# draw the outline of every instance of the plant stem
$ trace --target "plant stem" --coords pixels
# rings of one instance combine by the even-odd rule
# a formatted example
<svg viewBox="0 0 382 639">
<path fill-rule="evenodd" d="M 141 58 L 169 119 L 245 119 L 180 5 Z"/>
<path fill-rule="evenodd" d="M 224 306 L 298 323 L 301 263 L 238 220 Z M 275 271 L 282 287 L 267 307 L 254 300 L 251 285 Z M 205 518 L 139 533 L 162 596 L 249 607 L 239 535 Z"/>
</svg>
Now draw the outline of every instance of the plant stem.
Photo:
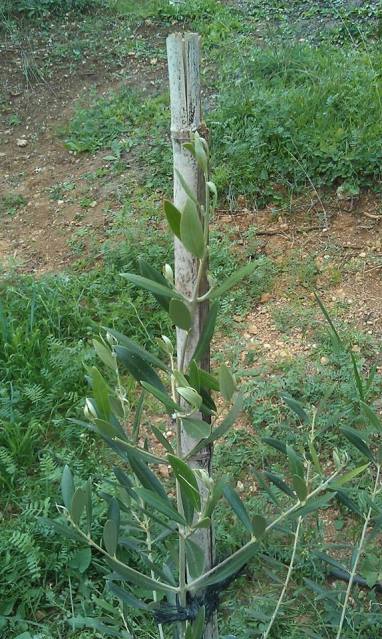
<svg viewBox="0 0 382 639">
<path fill-rule="evenodd" d="M 152 544 L 150 528 L 150 523 L 148 518 L 146 515 L 145 519 L 146 543 L 148 551 L 148 558 L 152 564 L 153 559 L 152 552 Z M 161 624 L 158 624 L 159 635 L 160 639 L 164 639 L 163 628 Z M 158 601 L 158 594 L 154 589 L 153 594 L 153 601 L 156 602 Z M 155 574 L 153 570 L 151 570 L 151 577 L 155 580 Z"/>
<path fill-rule="evenodd" d="M 340 639 L 341 636 L 350 595 L 360 558 L 361 558 L 364 543 L 372 512 L 372 507 L 369 507 L 365 520 L 358 546 L 357 553 L 353 562 L 344 602 L 342 607 L 342 611 L 338 629 L 336 639 Z M 377 465 L 377 472 L 373 490 L 371 497 L 372 502 L 374 502 L 379 487 L 381 466 Z"/>
<path fill-rule="evenodd" d="M 215 572 L 223 567 L 235 557 L 239 557 L 246 554 L 246 553 L 251 547 L 256 545 L 257 541 L 256 537 L 254 537 L 248 542 L 229 557 L 218 564 L 193 581 L 189 590 L 196 591 L 201 587 L 203 587 L 203 583 L 208 577 L 212 576 Z M 266 533 L 273 529 L 276 525 L 285 519 L 303 505 L 300 500 L 286 511 L 283 512 L 266 527 L 265 532 Z M 330 483 L 336 478 L 343 469 L 343 465 L 341 467 L 323 482 L 318 487 L 308 494 L 304 503 L 308 502 L 308 500 L 325 490 Z"/>
<path fill-rule="evenodd" d="M 274 622 L 276 619 L 281 605 L 287 590 L 294 566 L 294 562 L 297 548 L 300 530 L 303 519 L 304 518 L 300 517 L 298 519 L 296 530 L 294 534 L 294 541 L 291 559 L 290 562 L 286 578 L 281 593 L 274 611 L 271 618 L 268 626 L 261 639 L 267 639 L 268 637 Z"/>
</svg>

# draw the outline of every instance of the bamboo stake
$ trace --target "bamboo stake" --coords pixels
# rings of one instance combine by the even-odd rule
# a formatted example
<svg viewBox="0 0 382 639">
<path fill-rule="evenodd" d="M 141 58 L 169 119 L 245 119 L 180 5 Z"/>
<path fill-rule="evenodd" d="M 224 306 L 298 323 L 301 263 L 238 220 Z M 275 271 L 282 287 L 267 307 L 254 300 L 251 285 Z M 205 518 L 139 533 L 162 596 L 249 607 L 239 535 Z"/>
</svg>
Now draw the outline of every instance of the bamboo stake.
<svg viewBox="0 0 382 639">
<path fill-rule="evenodd" d="M 184 149 L 183 144 L 190 140 L 190 134 L 201 129 L 200 62 L 200 38 L 198 34 L 189 33 L 185 34 L 172 34 L 167 39 L 167 46 L 171 107 L 171 134 L 173 149 L 174 179 L 174 204 L 181 211 L 187 198 L 177 174 L 182 175 L 202 205 L 204 204 L 205 186 L 203 175 L 189 151 Z M 198 261 L 187 251 L 179 240 L 175 237 L 175 276 L 176 288 L 191 299 L 197 281 Z M 178 368 L 186 370 L 198 341 L 208 309 L 208 302 L 198 306 L 198 311 L 195 315 L 193 326 L 189 334 L 177 328 L 177 346 Z M 205 570 L 209 569 L 213 566 L 214 556 L 212 528 L 198 531 L 195 541 L 203 548 L 205 559 Z M 201 451 L 187 463 L 192 467 L 210 472 L 212 450 L 208 448 Z M 203 639 L 218 639 L 216 615 L 207 624 Z M 183 454 L 187 454 L 197 443 L 182 430 L 181 435 L 181 449 Z M 204 370 L 209 370 L 209 352 L 202 363 Z M 200 283 L 200 295 L 206 291 L 205 277 Z"/>
</svg>

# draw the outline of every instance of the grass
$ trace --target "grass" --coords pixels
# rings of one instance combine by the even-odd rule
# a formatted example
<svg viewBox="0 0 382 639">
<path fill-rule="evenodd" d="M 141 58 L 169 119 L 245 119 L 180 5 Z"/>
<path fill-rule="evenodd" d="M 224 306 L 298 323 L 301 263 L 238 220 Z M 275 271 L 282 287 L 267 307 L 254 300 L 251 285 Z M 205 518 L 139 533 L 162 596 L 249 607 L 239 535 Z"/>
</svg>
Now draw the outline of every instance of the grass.
<svg viewBox="0 0 382 639">
<path fill-rule="evenodd" d="M 3 215 L 11 216 L 15 214 L 19 209 L 25 207 L 27 203 L 25 197 L 20 194 L 16 193 L 7 193 L 0 197 L 0 217 Z"/>
</svg>

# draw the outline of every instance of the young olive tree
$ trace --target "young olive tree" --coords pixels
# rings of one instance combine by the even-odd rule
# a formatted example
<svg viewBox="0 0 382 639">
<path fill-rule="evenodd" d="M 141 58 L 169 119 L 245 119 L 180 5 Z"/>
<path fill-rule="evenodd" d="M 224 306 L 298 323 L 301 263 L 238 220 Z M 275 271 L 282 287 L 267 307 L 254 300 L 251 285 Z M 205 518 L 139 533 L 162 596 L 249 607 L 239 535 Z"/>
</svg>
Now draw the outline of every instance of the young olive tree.
<svg viewBox="0 0 382 639">
<path fill-rule="evenodd" d="M 225 363 L 211 373 L 202 369 L 200 363 L 211 341 L 219 311 L 219 300 L 235 285 L 254 271 L 254 265 L 250 262 L 225 280 L 217 282 L 207 272 L 209 248 L 209 222 L 217 202 L 217 189 L 209 179 L 209 149 L 206 141 L 195 132 L 185 145 L 204 174 L 205 190 L 204 206 L 199 205 L 185 179 L 179 176 L 187 196 L 182 211 L 167 201 L 164 210 L 170 231 L 198 261 L 197 282 L 205 276 L 209 284 L 205 293 L 200 296 L 198 286 L 189 298 L 175 288 L 171 266 L 165 265 L 163 274 L 141 259 L 139 274 L 124 273 L 123 277 L 131 284 L 147 291 L 169 315 L 174 326 L 188 334 L 200 304 L 209 299 L 211 306 L 191 359 L 186 364 L 184 355 L 175 356 L 175 337 L 166 335 L 157 341 L 162 355 L 154 354 L 115 330 L 107 330 L 105 339 L 94 341 L 96 353 L 115 381 L 113 388 L 98 368 L 90 367 L 87 376 L 93 395 L 86 399 L 85 414 L 87 421 L 78 422 L 101 437 L 121 460 L 114 468 L 115 486 L 109 495 L 103 495 L 109 506 L 101 540 L 94 532 L 91 481 L 75 488 L 71 470 L 65 466 L 61 483 L 63 502 L 61 509 L 74 529 L 75 536 L 93 547 L 99 557 L 103 556 L 110 572 L 107 578 L 109 590 L 125 604 L 153 615 L 158 625 L 158 636 L 163 639 L 170 625 L 176 639 L 203 639 L 207 624 L 216 611 L 220 591 L 226 587 L 259 550 L 262 541 L 282 524 L 291 534 L 293 550 L 290 568 L 276 608 L 263 637 L 267 637 L 276 618 L 289 582 L 303 519 L 309 513 L 327 506 L 341 485 L 363 471 L 364 466 L 340 477 L 347 460 L 335 456 L 335 469 L 327 475 L 320 463 L 315 444 L 314 418 L 305 451 L 299 452 L 277 440 L 270 439 L 266 442 L 283 453 L 288 463 L 287 478 L 268 471 L 256 475 L 275 505 L 268 515 L 263 512 L 250 513 L 228 478 L 214 478 L 202 469 L 192 468 L 188 463 L 198 451 L 209 447 L 223 438 L 234 425 L 242 409 L 242 397 L 237 380 Z M 223 498 L 247 533 L 247 540 L 242 547 L 212 566 L 206 566 L 204 551 L 199 542 L 198 531 L 212 527 L 216 506 Z M 141 426 L 146 398 L 152 396 L 174 423 L 175 441 L 152 423 L 144 432 Z M 133 415 L 124 385 L 122 371 L 132 377 L 141 389 L 141 395 Z M 195 441 L 194 447 L 186 452 L 182 450 L 181 439 L 183 430 Z M 303 421 L 310 419 L 298 403 L 288 398 L 287 402 Z M 171 470 L 168 479 L 162 480 L 161 467 Z M 282 502 L 273 496 L 275 488 L 285 495 Z"/>
</svg>

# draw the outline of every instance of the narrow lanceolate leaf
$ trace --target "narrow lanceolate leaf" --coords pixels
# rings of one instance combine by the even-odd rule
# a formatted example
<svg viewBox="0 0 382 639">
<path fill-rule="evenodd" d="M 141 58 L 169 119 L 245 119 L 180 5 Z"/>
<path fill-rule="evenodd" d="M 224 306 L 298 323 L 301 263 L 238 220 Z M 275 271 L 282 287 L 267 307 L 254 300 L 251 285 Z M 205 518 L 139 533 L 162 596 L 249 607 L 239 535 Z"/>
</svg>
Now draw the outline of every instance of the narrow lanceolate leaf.
<svg viewBox="0 0 382 639">
<path fill-rule="evenodd" d="M 100 418 L 106 420 L 110 417 L 111 411 L 110 400 L 109 398 L 110 394 L 110 390 L 108 385 L 101 374 L 96 367 L 90 367 L 88 371 L 97 407 L 97 413 Z"/>
<path fill-rule="evenodd" d="M 181 241 L 185 248 L 194 256 L 200 259 L 203 257 L 205 250 L 205 242 L 202 224 L 198 212 L 197 206 L 192 200 L 188 199 L 183 209 L 180 226 Z"/>
<path fill-rule="evenodd" d="M 188 568 L 191 578 L 195 579 L 201 575 L 203 571 L 204 567 L 205 560 L 204 553 L 203 549 L 195 542 L 190 539 L 186 539 L 185 543 L 186 549 L 187 564 Z"/>
<path fill-rule="evenodd" d="M 190 503 L 197 511 L 200 511 L 201 503 L 199 489 L 196 478 L 192 470 L 184 461 L 173 455 L 168 455 L 168 460 L 179 483 L 182 497 L 183 506 L 185 510 L 185 515 L 187 520 L 186 509 Z M 188 518 L 189 524 L 190 522 Z"/>
<path fill-rule="evenodd" d="M 175 453 L 174 452 L 173 446 L 171 444 L 168 440 L 158 428 L 152 425 L 150 425 L 150 427 L 154 434 L 157 439 L 167 451 L 171 454 Z"/>
<path fill-rule="evenodd" d="M 108 584 L 108 589 L 124 603 L 131 607 L 135 609 L 145 610 L 149 610 L 149 605 L 142 601 L 138 599 L 133 595 L 129 592 L 123 589 L 116 584 L 110 581 Z"/>
<path fill-rule="evenodd" d="M 210 443 L 221 437 L 226 434 L 236 421 L 242 410 L 243 404 L 243 396 L 238 394 L 232 407 L 226 416 L 218 427 L 214 428 L 208 440 L 209 444 Z"/>
<path fill-rule="evenodd" d="M 332 492 L 321 496 L 309 499 L 304 505 L 294 511 L 290 516 L 291 518 L 302 517 L 307 515 L 318 510 L 323 509 L 328 507 L 329 503 L 336 493 Z"/>
<path fill-rule="evenodd" d="M 177 387 L 177 393 L 189 404 L 191 408 L 196 410 L 200 408 L 202 403 L 202 398 L 194 388 L 188 387 Z"/>
<path fill-rule="evenodd" d="M 203 605 L 199 610 L 195 619 L 192 624 L 192 639 L 202 639 L 205 627 L 205 608 Z"/>
<path fill-rule="evenodd" d="M 302 480 L 304 476 L 304 466 L 302 461 L 298 454 L 294 450 L 291 446 L 287 446 L 286 449 L 288 460 L 289 470 L 292 476 L 293 475 L 299 476 Z"/>
<path fill-rule="evenodd" d="M 230 505 L 238 518 L 250 534 L 253 534 L 254 531 L 251 519 L 250 518 L 245 507 L 240 498 L 234 489 L 230 486 L 226 485 L 224 489 L 224 495 Z"/>
<path fill-rule="evenodd" d="M 138 261 L 140 275 L 148 279 L 152 280 L 168 288 L 172 290 L 170 287 L 168 282 L 162 273 L 152 267 L 151 265 L 141 258 Z M 154 296 L 160 306 L 168 313 L 168 309 L 169 301 L 167 296 L 153 293 Z"/>
<path fill-rule="evenodd" d="M 142 386 L 149 392 L 154 396 L 171 412 L 181 412 L 181 407 L 172 400 L 168 394 L 159 390 L 156 387 L 149 383 L 142 381 Z"/>
<path fill-rule="evenodd" d="M 173 507 L 171 503 L 168 499 L 164 499 L 150 490 L 143 488 L 136 488 L 135 491 L 139 497 L 141 497 L 145 503 L 167 517 L 172 521 L 176 522 L 184 526 L 187 524 L 183 516 Z"/>
<path fill-rule="evenodd" d="M 219 481 L 215 482 L 208 498 L 204 512 L 204 514 L 207 518 L 211 517 L 216 506 L 223 494 L 226 483 L 222 480 L 217 480 Z"/>
<path fill-rule="evenodd" d="M 298 497 L 301 502 L 304 502 L 307 496 L 308 492 L 306 484 L 303 478 L 302 478 L 298 475 L 293 475 L 292 478 L 293 486 L 296 493 Z"/>
<path fill-rule="evenodd" d="M 119 346 L 123 346 L 130 352 L 135 353 L 141 357 L 142 359 L 155 368 L 158 368 L 164 371 L 168 371 L 168 366 L 160 359 L 156 356 L 149 352 L 140 345 L 121 333 L 113 329 L 107 328 L 107 332 L 111 334 L 117 341 Z"/>
<path fill-rule="evenodd" d="M 330 484 L 330 488 L 335 490 L 338 488 L 351 481 L 356 477 L 366 471 L 369 466 L 369 462 L 363 465 L 353 469 L 345 473 Z"/>
<path fill-rule="evenodd" d="M 139 382 L 143 381 L 148 383 L 160 390 L 164 393 L 165 388 L 157 374 L 149 364 L 139 355 L 130 351 L 125 346 L 116 346 L 115 351 L 118 359 L 125 367 L 135 380 Z"/>
<path fill-rule="evenodd" d="M 62 476 L 61 481 L 61 490 L 62 498 L 65 506 L 69 511 L 71 506 L 72 500 L 75 490 L 73 476 L 70 469 L 68 465 L 65 465 Z"/>
<path fill-rule="evenodd" d="M 226 401 L 230 401 L 236 389 L 236 383 L 234 377 L 228 367 L 223 363 L 219 369 L 219 383 L 220 391 Z"/>
<path fill-rule="evenodd" d="M 175 172 L 181 184 L 183 189 L 189 198 L 195 202 L 196 204 L 197 200 L 196 195 L 191 188 L 187 182 L 179 171 L 175 169 Z"/>
<path fill-rule="evenodd" d="M 239 269 L 229 277 L 221 284 L 214 288 L 213 288 L 208 297 L 214 300 L 222 296 L 243 279 L 247 277 L 253 273 L 256 267 L 256 263 L 251 262 Z"/>
<path fill-rule="evenodd" d="M 171 319 L 176 326 L 182 330 L 187 331 L 191 328 L 192 322 L 192 317 L 190 311 L 188 307 L 185 303 L 178 299 L 171 299 L 169 306 L 169 314 Z"/>
<path fill-rule="evenodd" d="M 309 419 L 307 414 L 303 408 L 302 404 L 293 398 L 285 394 L 281 397 L 288 406 L 299 418 L 302 422 L 307 423 L 308 423 Z"/>
<path fill-rule="evenodd" d="M 90 535 L 91 526 L 92 522 L 92 500 L 91 485 L 91 481 L 90 477 L 87 481 L 85 486 L 86 500 L 85 508 L 86 512 L 87 527 L 87 531 Z"/>
<path fill-rule="evenodd" d="M 108 519 L 104 526 L 103 534 L 103 538 L 106 550 L 110 556 L 115 556 L 116 554 L 117 547 L 118 541 L 118 532 L 116 524 L 114 520 Z"/>
<path fill-rule="evenodd" d="M 181 239 L 180 232 L 181 212 L 177 209 L 173 203 L 168 200 L 164 200 L 164 209 L 168 224 L 171 230 L 175 236 Z"/>
<path fill-rule="evenodd" d="M 114 371 L 116 370 L 116 362 L 112 352 L 111 352 L 110 348 L 106 347 L 103 343 L 97 340 L 93 339 L 92 343 L 95 350 L 98 356 L 104 364 Z"/>
<path fill-rule="evenodd" d="M 111 439 L 113 446 L 119 451 L 124 451 L 126 455 L 130 458 L 134 458 L 138 459 L 147 463 L 156 464 L 162 464 L 166 461 L 164 459 L 147 451 L 146 450 L 121 439 L 115 437 Z"/>
<path fill-rule="evenodd" d="M 206 438 L 210 435 L 211 429 L 211 425 L 207 422 L 193 418 L 182 418 L 182 426 L 186 433 L 191 437 L 196 440 Z"/>
<path fill-rule="evenodd" d="M 286 447 L 285 443 L 278 440 L 274 438 L 268 437 L 264 437 L 263 436 L 262 441 L 273 448 L 286 455 Z"/>
<path fill-rule="evenodd" d="M 289 496 L 291 497 L 295 497 L 295 494 L 293 490 L 284 482 L 282 478 L 275 474 L 268 471 L 264 471 L 264 476 L 273 484 L 283 492 Z"/>
<path fill-rule="evenodd" d="M 382 432 L 382 421 L 379 417 L 370 406 L 361 400 L 360 399 L 360 404 L 363 415 L 368 424 L 369 428 L 368 427 L 369 432 L 377 433 Z"/>
<path fill-rule="evenodd" d="M 198 165 L 202 170 L 206 175 L 208 171 L 208 161 L 207 154 L 200 139 L 201 138 L 195 138 L 194 148 L 195 150 L 195 157 Z"/>
<path fill-rule="evenodd" d="M 227 559 L 220 563 L 203 576 L 192 582 L 188 586 L 188 590 L 191 592 L 202 590 L 208 586 L 222 582 L 236 573 L 255 555 L 258 550 L 258 544 L 254 541 L 247 544 L 237 551 Z"/>
<path fill-rule="evenodd" d="M 181 297 L 174 289 L 164 285 L 142 276 L 130 273 L 122 273 L 121 275 L 131 283 L 139 287 L 147 290 L 151 292 L 156 295 L 169 298 L 177 297 L 177 298 L 181 299 Z"/>
<path fill-rule="evenodd" d="M 267 525 L 266 519 L 260 515 L 254 515 L 252 519 L 253 530 L 255 535 L 256 539 L 259 539 L 263 537 L 265 533 Z"/>
<path fill-rule="evenodd" d="M 142 573 L 124 564 L 116 559 L 108 558 L 107 563 L 115 572 L 119 576 L 124 580 L 128 581 L 146 590 L 162 592 L 177 592 L 176 588 L 168 584 L 163 583 L 145 575 Z"/>
<path fill-rule="evenodd" d="M 70 511 L 70 515 L 72 520 L 75 525 L 78 525 L 83 511 L 86 505 L 87 501 L 87 497 L 86 493 L 82 487 L 78 487 L 75 491 L 72 499 Z"/>
<path fill-rule="evenodd" d="M 369 448 L 358 432 L 353 429 L 349 427 L 342 427 L 340 430 L 351 443 L 367 458 L 371 461 L 375 461 L 373 455 Z"/>
<path fill-rule="evenodd" d="M 169 504 L 170 504 L 166 491 L 162 484 L 155 474 L 150 470 L 146 463 L 138 458 L 135 458 L 129 455 L 129 461 L 131 468 L 133 472 L 139 480 L 143 487 L 151 491 L 152 491 L 158 495 Z"/>
<path fill-rule="evenodd" d="M 214 302 L 210 307 L 208 314 L 196 347 L 193 355 L 193 359 L 199 363 L 201 359 L 206 352 L 209 346 L 214 333 L 217 318 L 219 309 L 219 302 Z"/>
</svg>

